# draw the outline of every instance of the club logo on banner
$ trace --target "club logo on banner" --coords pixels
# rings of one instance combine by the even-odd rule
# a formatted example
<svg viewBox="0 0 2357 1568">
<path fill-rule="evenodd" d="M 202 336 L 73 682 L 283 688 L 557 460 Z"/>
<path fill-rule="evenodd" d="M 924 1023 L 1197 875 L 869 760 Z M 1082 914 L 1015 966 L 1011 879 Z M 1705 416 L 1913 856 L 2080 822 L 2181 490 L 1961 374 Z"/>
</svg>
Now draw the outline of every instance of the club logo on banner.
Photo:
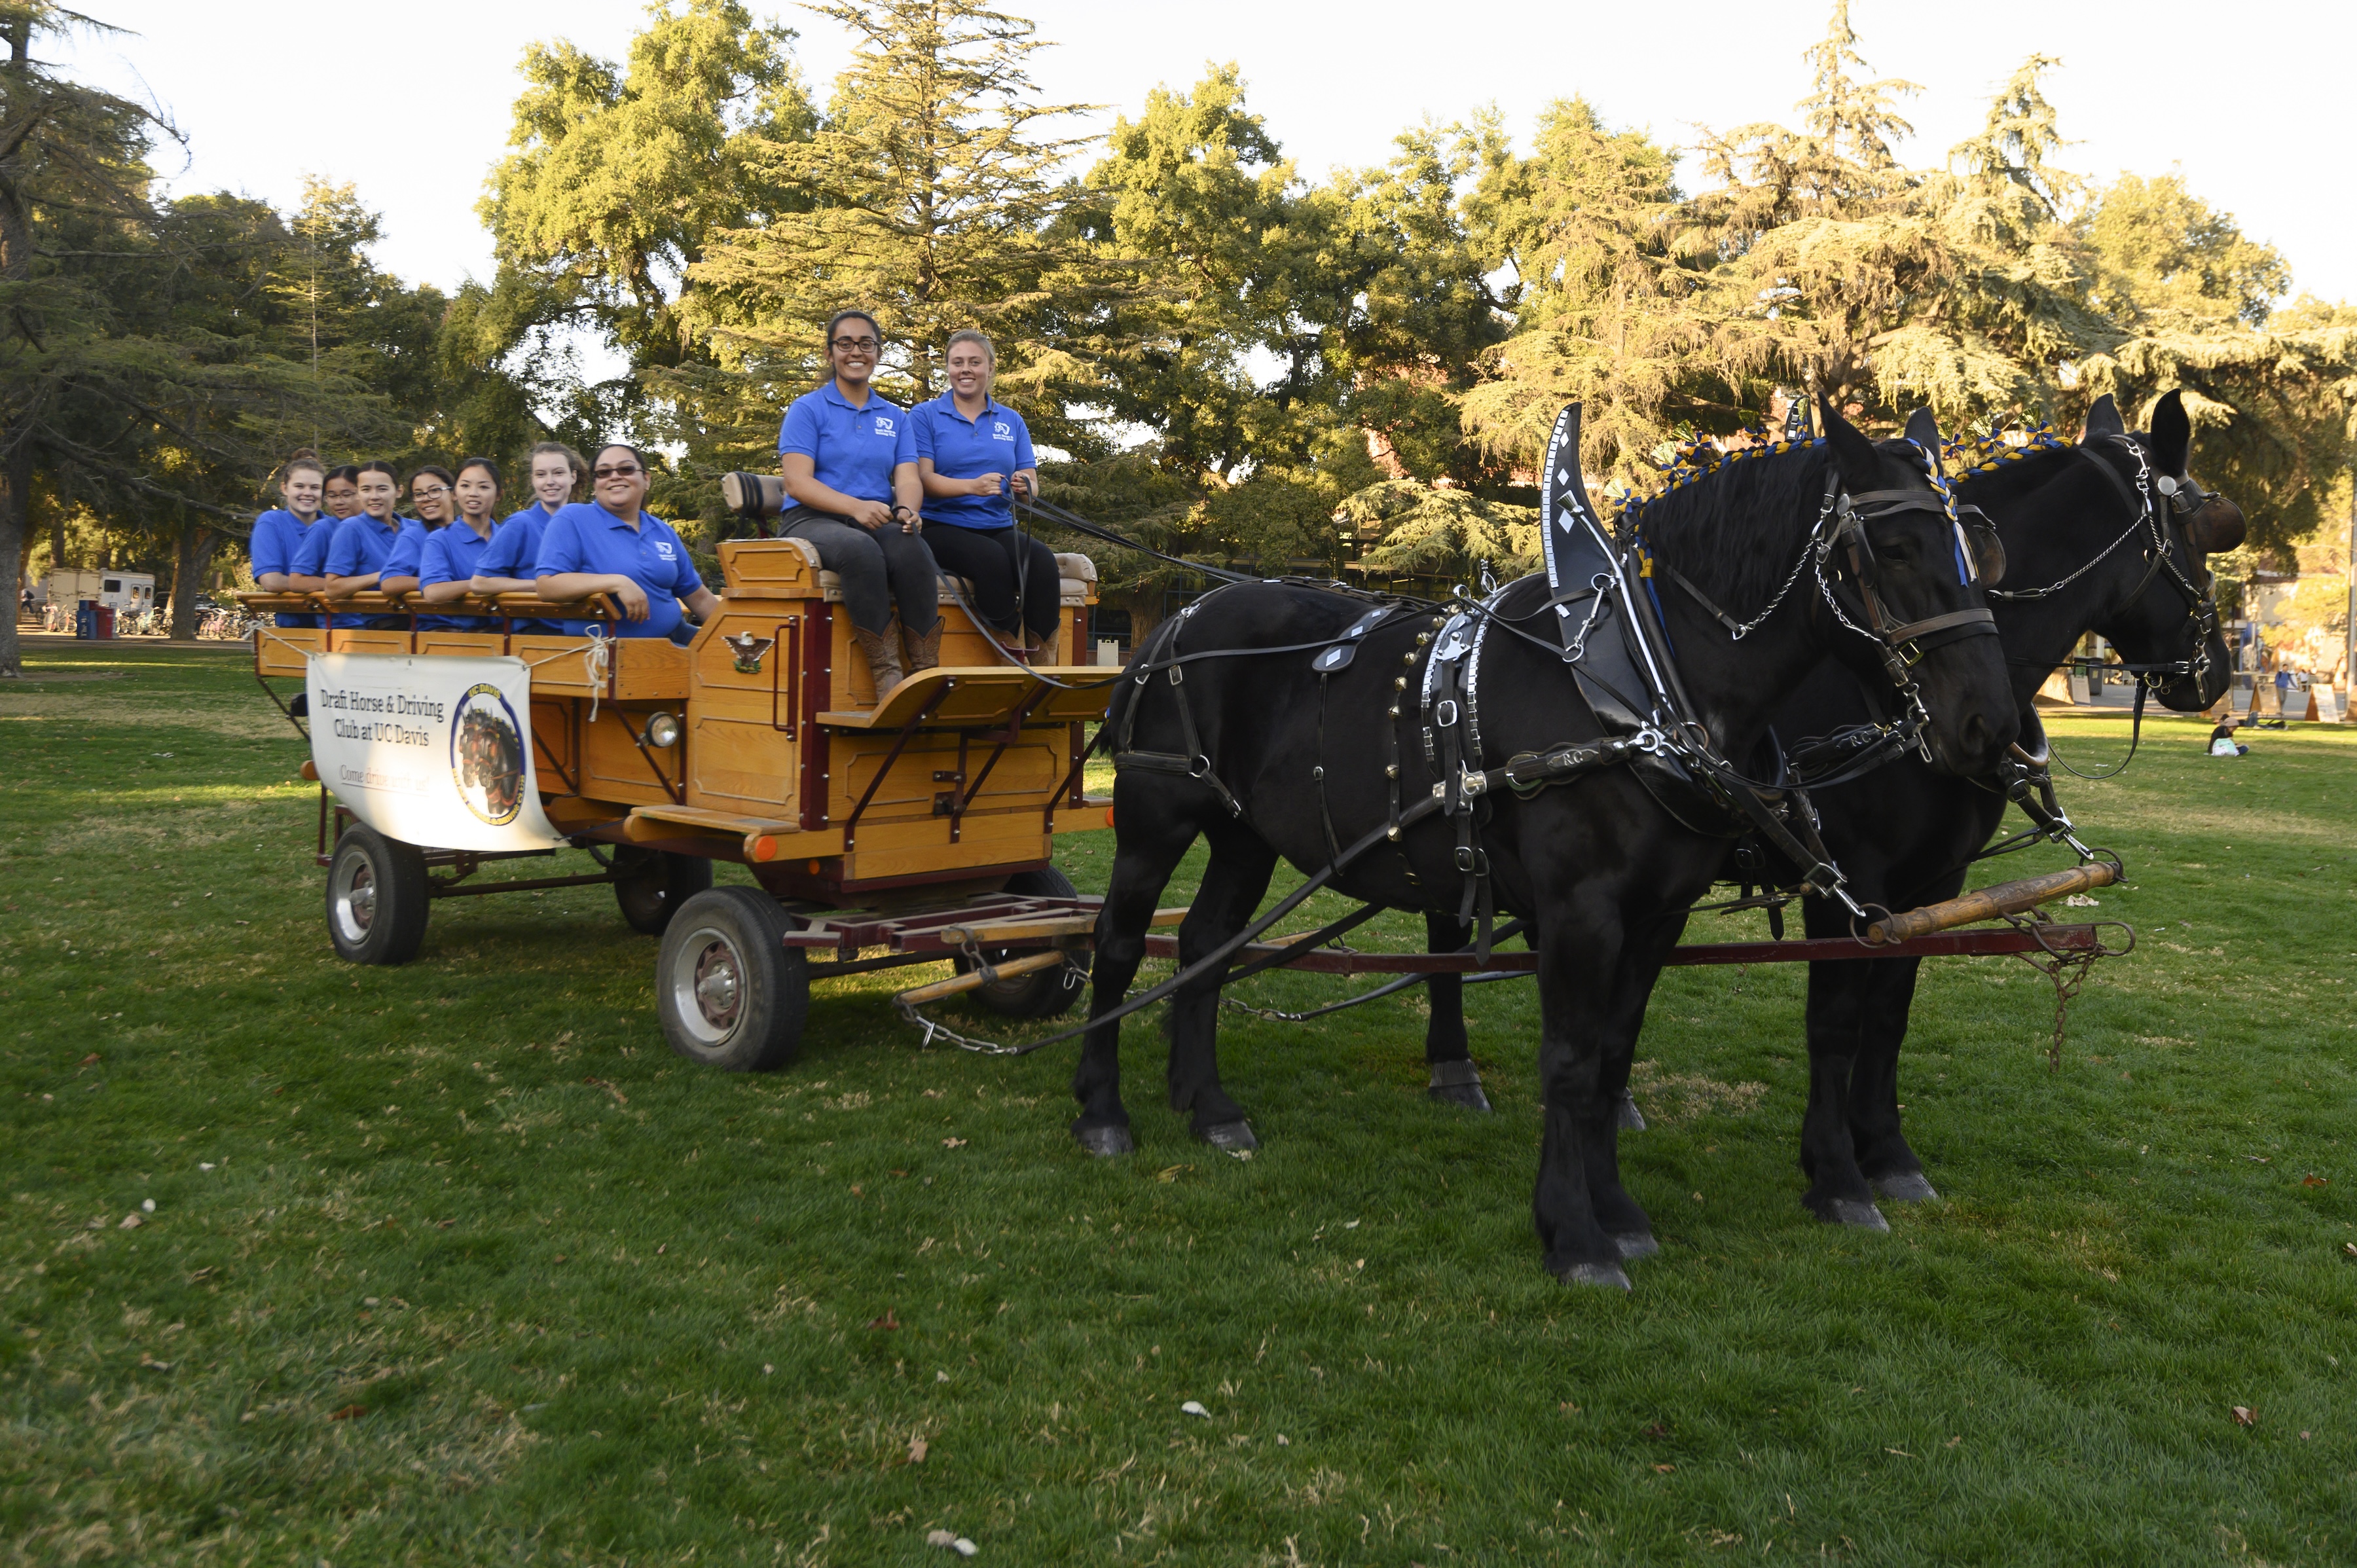
<svg viewBox="0 0 2357 1568">
<path fill-rule="evenodd" d="M 530 744 L 530 671 L 513 658 L 422 657 L 328 653 L 308 660 L 307 688 L 313 759 L 320 779 L 355 817 L 390 838 L 427 847 L 482 851 L 541 849 L 566 843 L 541 812 Z"/>
</svg>

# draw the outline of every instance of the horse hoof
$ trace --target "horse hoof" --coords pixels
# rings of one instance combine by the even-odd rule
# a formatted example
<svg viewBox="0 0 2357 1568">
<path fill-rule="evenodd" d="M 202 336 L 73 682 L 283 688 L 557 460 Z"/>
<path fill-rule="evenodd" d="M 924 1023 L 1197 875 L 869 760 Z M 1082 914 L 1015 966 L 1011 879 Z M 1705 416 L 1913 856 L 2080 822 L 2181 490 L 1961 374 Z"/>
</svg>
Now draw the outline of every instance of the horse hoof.
<svg viewBox="0 0 2357 1568">
<path fill-rule="evenodd" d="M 1820 1218 L 1826 1222 L 1885 1232 L 1890 1230 L 1888 1221 L 1873 1202 L 1866 1200 L 1833 1199 L 1820 1212 Z"/>
<path fill-rule="evenodd" d="M 1428 1099 L 1437 1102 L 1449 1103 L 1478 1112 L 1490 1112 L 1493 1108 L 1487 1099 L 1482 1087 L 1478 1080 L 1471 1083 L 1431 1086 L 1427 1090 Z"/>
<path fill-rule="evenodd" d="M 1631 1261 L 1657 1255 L 1661 1250 L 1659 1242 L 1651 1232 L 1615 1233 L 1610 1237 L 1624 1261 Z"/>
<path fill-rule="evenodd" d="M 1940 1196 L 1921 1171 L 1896 1174 L 1872 1178 L 1871 1187 L 1880 1197 L 1898 1202 L 1916 1202 L 1936 1200 Z"/>
<path fill-rule="evenodd" d="M 1248 1153 L 1259 1148 L 1259 1143 L 1247 1120 L 1239 1120 L 1234 1122 L 1216 1124 L 1202 1129 L 1196 1134 L 1200 1141 L 1229 1153 Z"/>
<path fill-rule="evenodd" d="M 1583 1262 L 1563 1265 L 1554 1271 L 1561 1281 L 1566 1284 L 1616 1288 L 1624 1292 L 1632 1291 L 1633 1286 L 1627 1273 L 1618 1262 Z"/>
<path fill-rule="evenodd" d="M 1616 1116 L 1618 1127 L 1622 1131 L 1640 1132 L 1646 1130 L 1647 1124 L 1632 1096 L 1624 1093 L 1618 1104 Z"/>
<path fill-rule="evenodd" d="M 1135 1144 L 1129 1128 L 1122 1125 L 1074 1128 L 1075 1138 L 1087 1152 L 1100 1157 L 1110 1157 L 1132 1154 L 1135 1150 Z"/>
</svg>

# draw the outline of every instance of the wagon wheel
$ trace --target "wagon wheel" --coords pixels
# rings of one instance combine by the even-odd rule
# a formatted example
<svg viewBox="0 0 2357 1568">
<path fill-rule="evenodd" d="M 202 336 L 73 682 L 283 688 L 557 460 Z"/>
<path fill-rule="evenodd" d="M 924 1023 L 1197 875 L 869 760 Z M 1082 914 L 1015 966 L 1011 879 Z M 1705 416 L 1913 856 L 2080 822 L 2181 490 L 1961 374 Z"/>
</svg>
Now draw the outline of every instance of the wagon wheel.
<svg viewBox="0 0 2357 1568">
<path fill-rule="evenodd" d="M 415 846 L 388 838 L 364 824 L 354 823 L 339 837 L 331 860 L 326 889 L 327 924 L 335 950 L 345 961 L 393 966 L 408 961 L 418 950 L 427 924 L 430 897 L 423 852 Z"/>
<path fill-rule="evenodd" d="M 774 899 L 755 887 L 729 886 L 698 892 L 679 906 L 664 935 L 656 970 L 657 1013 L 666 1039 L 681 1055 L 730 1071 L 772 1070 L 789 1063 L 797 1052 L 808 1005 L 808 976 L 803 952 L 783 947 L 786 922 Z"/>
<path fill-rule="evenodd" d="M 712 862 L 704 858 L 631 846 L 618 846 L 614 853 L 615 893 L 625 921 L 640 934 L 662 935 L 679 908 L 691 898 L 711 887 L 713 880 Z"/>
<path fill-rule="evenodd" d="M 1081 996 L 1090 956 L 1077 951 L 1067 964 L 985 984 L 971 993 L 983 1005 L 1004 1015 L 1020 1018 L 1042 1018 L 1059 1015 L 1070 1010 Z M 1011 876 L 1004 890 L 1010 895 L 1033 897 L 1073 898 L 1078 891 L 1064 874 L 1052 866 Z M 1013 950 L 985 949 L 983 956 L 994 964 L 1017 955 Z M 960 974 L 972 971 L 973 961 L 960 955 L 953 962 Z"/>
</svg>

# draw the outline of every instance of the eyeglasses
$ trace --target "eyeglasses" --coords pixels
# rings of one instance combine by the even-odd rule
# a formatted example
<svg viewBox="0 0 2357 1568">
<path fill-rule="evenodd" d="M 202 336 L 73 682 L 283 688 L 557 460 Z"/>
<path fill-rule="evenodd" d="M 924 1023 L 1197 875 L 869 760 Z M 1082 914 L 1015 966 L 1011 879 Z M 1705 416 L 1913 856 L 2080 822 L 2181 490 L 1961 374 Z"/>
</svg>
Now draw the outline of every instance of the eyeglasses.
<svg viewBox="0 0 2357 1568">
<path fill-rule="evenodd" d="M 831 340 L 833 349 L 841 352 L 860 351 L 873 353 L 880 348 L 879 340 L 873 337 L 836 338 Z"/>
<path fill-rule="evenodd" d="M 593 476 L 599 479 L 633 477 L 643 471 L 639 466 L 631 465 L 598 467 L 593 469 Z"/>
</svg>

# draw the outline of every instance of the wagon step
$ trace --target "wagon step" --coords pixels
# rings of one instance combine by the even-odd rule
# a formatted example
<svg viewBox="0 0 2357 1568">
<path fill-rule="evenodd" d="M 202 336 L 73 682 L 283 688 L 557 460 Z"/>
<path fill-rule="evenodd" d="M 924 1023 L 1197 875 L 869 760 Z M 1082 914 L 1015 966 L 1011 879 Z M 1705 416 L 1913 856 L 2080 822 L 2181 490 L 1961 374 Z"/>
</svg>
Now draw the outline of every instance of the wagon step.
<svg viewBox="0 0 2357 1568">
<path fill-rule="evenodd" d="M 870 709 L 821 712 L 816 723 L 834 729 L 888 733 L 905 728 L 951 730 L 1003 728 L 1011 724 L 1060 724 L 1102 720 L 1106 707 L 1106 688 L 1116 672 L 1098 666 L 1044 666 L 1020 669 L 1004 666 L 960 667 L 942 666 L 907 676 Z M 1035 677 L 1043 675 L 1065 684 L 1057 687 Z"/>
</svg>

